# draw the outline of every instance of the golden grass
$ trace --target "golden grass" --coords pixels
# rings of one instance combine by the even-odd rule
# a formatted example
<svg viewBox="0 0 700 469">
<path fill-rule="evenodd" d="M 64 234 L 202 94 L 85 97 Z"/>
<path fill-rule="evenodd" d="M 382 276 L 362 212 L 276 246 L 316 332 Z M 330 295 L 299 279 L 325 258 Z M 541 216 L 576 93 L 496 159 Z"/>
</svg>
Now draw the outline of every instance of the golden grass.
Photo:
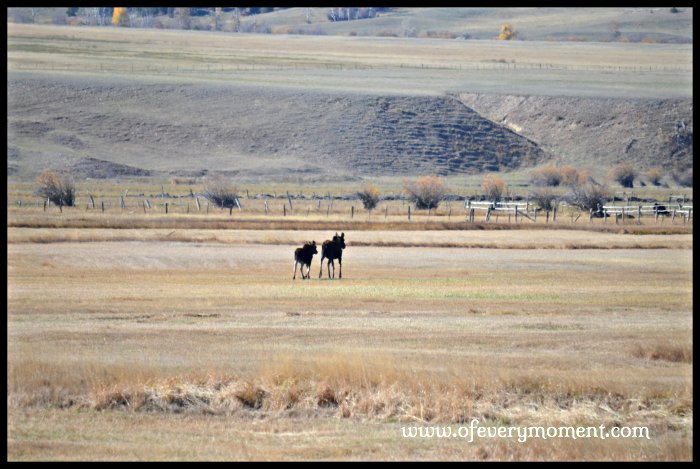
<svg viewBox="0 0 700 469">
<path fill-rule="evenodd" d="M 678 358 L 692 350 L 692 248 L 587 250 L 551 248 L 561 242 L 608 242 L 604 237 L 639 237 L 585 232 L 547 231 L 549 250 L 435 248 L 444 236 L 495 236 L 494 243 L 531 244 L 546 236 L 537 231 L 408 232 L 404 233 L 354 232 L 358 241 L 371 243 L 383 237 L 401 235 L 428 248 L 347 246 L 342 282 L 326 280 L 292 281 L 292 249 L 286 242 L 316 235 L 318 231 L 226 231 L 227 244 L 178 242 L 8 243 L 8 454 L 11 459 L 57 459 L 69 447 L 74 459 L 140 454 L 143 459 L 182 457 L 213 460 L 224 454 L 243 459 L 276 455 L 279 459 L 380 458 L 587 459 L 688 459 L 692 445 L 692 359 Z M 524 446 L 507 441 L 486 441 L 476 444 L 401 440 L 400 425 L 457 425 L 476 417 L 487 425 L 645 425 L 652 430 L 651 442 L 532 441 Z M 146 443 L 96 435 L 111 425 L 132 425 L 139 435 L 160 427 L 218 437 L 218 430 L 201 428 L 202 419 L 224 419 L 249 445 L 247 457 L 239 447 L 201 453 L 195 443 L 171 450 L 163 429 Z M 274 444 L 259 435 L 282 426 L 292 433 L 325 427 L 329 438 L 285 439 Z M 329 444 L 350 428 L 359 433 L 332 451 Z M 84 448 L 78 442 L 94 441 Z"/>
</svg>

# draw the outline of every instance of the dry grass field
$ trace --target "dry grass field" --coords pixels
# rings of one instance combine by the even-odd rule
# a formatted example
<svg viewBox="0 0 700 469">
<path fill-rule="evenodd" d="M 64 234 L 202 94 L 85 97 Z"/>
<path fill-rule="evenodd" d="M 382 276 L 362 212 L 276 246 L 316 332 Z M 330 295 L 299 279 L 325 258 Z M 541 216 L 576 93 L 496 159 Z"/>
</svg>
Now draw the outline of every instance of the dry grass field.
<svg viewBox="0 0 700 469">
<path fill-rule="evenodd" d="M 645 247 L 647 236 L 564 230 L 378 232 L 348 231 L 342 280 L 318 279 L 318 256 L 311 265 L 312 280 L 292 280 L 292 246 L 310 237 L 320 241 L 333 232 L 268 230 L 254 231 L 217 230 L 226 242 L 213 244 L 196 229 L 181 241 L 163 241 L 146 229 L 127 241 L 110 240 L 109 230 L 49 229 L 67 239 L 32 241 L 31 229 L 8 228 L 8 459 L 15 459 L 690 459 L 692 450 L 692 275 L 690 235 L 667 235 Z M 651 440 L 481 440 L 403 438 L 400 428 L 409 425 L 460 426 L 474 417 L 485 426 L 533 425 L 648 426 Z M 436 247 L 455 236 L 465 242 L 484 241 L 486 248 Z M 390 239 L 408 239 L 415 247 L 380 245 Z M 616 249 L 575 249 L 614 242 Z"/>
</svg>

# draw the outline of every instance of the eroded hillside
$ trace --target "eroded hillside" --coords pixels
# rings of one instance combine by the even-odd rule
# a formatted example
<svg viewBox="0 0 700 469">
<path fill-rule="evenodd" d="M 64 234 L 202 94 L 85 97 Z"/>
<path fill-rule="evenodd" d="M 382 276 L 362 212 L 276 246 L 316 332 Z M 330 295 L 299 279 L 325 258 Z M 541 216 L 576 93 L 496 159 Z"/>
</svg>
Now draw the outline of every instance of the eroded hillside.
<svg viewBox="0 0 700 469">
<path fill-rule="evenodd" d="M 542 163 L 547 157 L 535 142 L 481 116 L 453 97 L 424 97 L 345 95 L 241 87 L 202 85 L 132 85 L 127 83 L 82 81 L 75 79 L 48 79 L 25 78 L 8 80 L 8 173 L 29 177 L 47 168 L 68 168 L 85 177 L 102 177 L 106 175 L 201 174 L 216 171 L 233 172 L 244 175 L 277 177 L 291 174 L 314 175 L 404 175 L 433 173 L 443 175 L 507 170 Z"/>
</svg>

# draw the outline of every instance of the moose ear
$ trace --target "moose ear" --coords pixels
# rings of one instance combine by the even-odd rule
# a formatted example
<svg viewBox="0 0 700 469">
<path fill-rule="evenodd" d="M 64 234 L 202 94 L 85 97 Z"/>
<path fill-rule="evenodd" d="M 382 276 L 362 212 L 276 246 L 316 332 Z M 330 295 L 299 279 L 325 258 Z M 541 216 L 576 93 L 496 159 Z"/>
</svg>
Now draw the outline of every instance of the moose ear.
<svg viewBox="0 0 700 469">
<path fill-rule="evenodd" d="M 338 233 L 336 231 L 335 236 L 338 236 Z"/>
<path fill-rule="evenodd" d="M 345 232 L 341 233 L 341 238 L 344 238 L 344 233 Z"/>
<path fill-rule="evenodd" d="M 314 246 L 316 245 L 315 240 L 313 240 L 312 243 Z"/>
</svg>

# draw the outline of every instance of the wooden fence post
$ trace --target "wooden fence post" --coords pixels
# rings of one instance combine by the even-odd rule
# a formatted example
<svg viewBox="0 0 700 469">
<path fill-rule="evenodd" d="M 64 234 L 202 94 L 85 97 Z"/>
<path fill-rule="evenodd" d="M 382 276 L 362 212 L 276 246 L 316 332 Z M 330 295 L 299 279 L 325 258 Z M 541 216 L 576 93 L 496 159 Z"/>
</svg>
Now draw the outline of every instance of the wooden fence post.
<svg viewBox="0 0 700 469">
<path fill-rule="evenodd" d="M 592 218 L 593 210 L 591 207 L 589 210 L 589 222 L 592 222 Z"/>
<path fill-rule="evenodd" d="M 408 221 L 410 221 L 411 217 L 411 208 L 409 204 L 408 211 Z"/>
<path fill-rule="evenodd" d="M 354 206 L 355 205 L 351 206 L 351 219 L 354 218 Z"/>
<path fill-rule="evenodd" d="M 639 205 L 638 208 L 637 221 L 637 225 L 640 225 L 641 223 L 641 205 Z"/>
<path fill-rule="evenodd" d="M 546 210 L 546 224 L 548 224 L 549 220 L 549 215 L 550 211 L 548 210 Z"/>
<path fill-rule="evenodd" d="M 199 204 L 198 196 L 196 196 L 195 199 L 198 211 L 202 210 L 201 209 L 200 202 Z"/>
<path fill-rule="evenodd" d="M 145 214 L 146 212 L 146 203 L 144 199 L 143 204 L 143 208 Z"/>
<path fill-rule="evenodd" d="M 264 200 L 264 203 L 265 213 L 267 216 L 268 212 L 269 209 L 267 200 Z"/>
<path fill-rule="evenodd" d="M 553 211 L 552 220 L 554 224 L 556 221 L 557 208 L 555 207 L 554 206 Z"/>
<path fill-rule="evenodd" d="M 101 208 L 103 214 L 105 210 L 104 204 L 104 201 L 101 201 Z"/>
<path fill-rule="evenodd" d="M 286 205 L 283 204 L 283 216 L 286 216 Z"/>
</svg>

